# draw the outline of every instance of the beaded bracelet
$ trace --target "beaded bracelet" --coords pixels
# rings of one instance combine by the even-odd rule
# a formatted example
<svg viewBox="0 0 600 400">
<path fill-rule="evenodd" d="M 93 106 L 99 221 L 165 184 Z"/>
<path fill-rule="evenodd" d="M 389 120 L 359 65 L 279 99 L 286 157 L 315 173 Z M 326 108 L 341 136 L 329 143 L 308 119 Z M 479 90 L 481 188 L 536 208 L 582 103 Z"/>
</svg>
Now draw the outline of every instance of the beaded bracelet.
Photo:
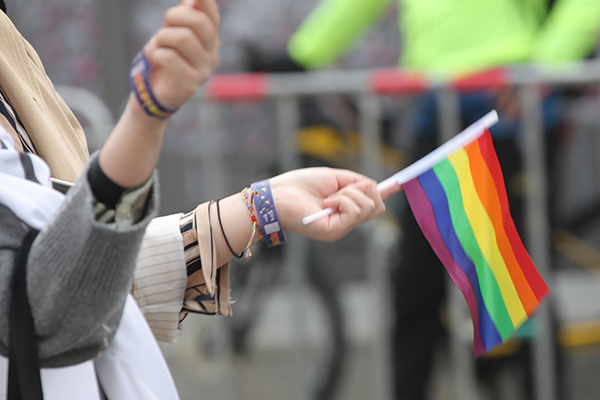
<svg viewBox="0 0 600 400">
<path fill-rule="evenodd" d="M 139 103 L 147 114 L 160 119 L 164 119 L 172 115 L 177 110 L 172 110 L 165 107 L 157 100 L 151 88 L 149 80 L 150 66 L 143 50 L 134 58 L 130 71 L 130 84 L 136 96 Z"/>
<path fill-rule="evenodd" d="M 248 188 L 244 188 L 241 193 L 243 200 L 247 207 L 250 216 L 252 220 L 252 233 L 248 243 L 244 251 L 245 257 L 247 261 L 252 255 L 250 248 L 256 235 L 257 230 L 261 239 L 263 238 L 263 233 L 259 225 L 258 220 L 254 212 L 253 204 L 252 204 L 254 197 L 257 193 Z"/>
<path fill-rule="evenodd" d="M 254 200 L 261 229 L 264 235 L 267 247 L 271 247 L 285 243 L 286 239 L 285 235 L 281 227 L 272 194 L 269 180 L 265 180 L 253 183 L 251 186 L 252 191 L 257 193 Z"/>
</svg>

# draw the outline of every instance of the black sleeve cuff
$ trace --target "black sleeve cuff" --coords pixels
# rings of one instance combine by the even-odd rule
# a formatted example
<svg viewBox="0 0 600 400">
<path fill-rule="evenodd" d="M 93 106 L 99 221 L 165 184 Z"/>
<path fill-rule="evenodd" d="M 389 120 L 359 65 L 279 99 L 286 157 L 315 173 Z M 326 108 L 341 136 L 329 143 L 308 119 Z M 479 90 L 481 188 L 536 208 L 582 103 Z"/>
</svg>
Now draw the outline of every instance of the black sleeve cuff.
<svg viewBox="0 0 600 400">
<path fill-rule="evenodd" d="M 106 176 L 99 165 L 99 157 L 95 157 L 92 161 L 88 173 L 88 177 L 91 189 L 95 198 L 106 206 L 111 209 L 115 209 L 118 202 L 126 189 L 115 183 Z"/>
</svg>

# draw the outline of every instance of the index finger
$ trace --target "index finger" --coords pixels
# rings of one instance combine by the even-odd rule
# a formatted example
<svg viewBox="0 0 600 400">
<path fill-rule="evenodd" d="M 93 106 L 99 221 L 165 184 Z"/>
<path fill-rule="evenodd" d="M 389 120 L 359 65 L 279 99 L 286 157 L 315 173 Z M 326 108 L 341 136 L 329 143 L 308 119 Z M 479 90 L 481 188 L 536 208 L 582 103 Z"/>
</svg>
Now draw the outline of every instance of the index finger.
<svg viewBox="0 0 600 400">
<path fill-rule="evenodd" d="M 213 22 L 218 26 L 220 22 L 220 14 L 218 6 L 214 0 L 182 0 L 181 4 L 200 10 L 206 13 Z"/>
<path fill-rule="evenodd" d="M 332 169 L 338 185 L 338 190 L 352 183 L 358 182 L 364 180 L 369 180 L 370 178 L 356 172 L 350 170 L 338 169 Z"/>
<path fill-rule="evenodd" d="M 334 170 L 338 184 L 338 190 L 344 187 L 353 183 L 371 179 L 363 175 L 353 171 L 347 170 Z M 403 189 L 401 185 L 395 184 L 380 191 L 381 197 L 385 200 L 390 196 L 401 191 Z"/>
</svg>

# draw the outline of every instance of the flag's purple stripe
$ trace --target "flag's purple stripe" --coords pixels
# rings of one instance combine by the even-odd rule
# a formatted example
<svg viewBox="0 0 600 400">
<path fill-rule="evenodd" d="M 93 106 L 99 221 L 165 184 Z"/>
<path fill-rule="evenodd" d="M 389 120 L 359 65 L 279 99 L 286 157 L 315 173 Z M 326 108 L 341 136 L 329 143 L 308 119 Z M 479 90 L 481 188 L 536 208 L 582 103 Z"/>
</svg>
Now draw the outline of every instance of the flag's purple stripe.
<svg viewBox="0 0 600 400">
<path fill-rule="evenodd" d="M 482 338 L 483 345 L 486 351 L 502 343 L 502 339 L 484 303 L 475 266 L 471 259 L 466 254 L 458 238 L 452 222 L 449 206 L 446 194 L 437 176 L 433 170 L 429 170 L 419 176 L 418 180 L 434 211 L 435 224 L 445 245 L 453 260 L 459 267 L 466 276 L 477 303 L 478 316 L 480 333 Z"/>
<path fill-rule="evenodd" d="M 448 250 L 441 236 L 435 221 L 434 211 L 431 204 L 420 183 L 418 177 L 403 185 L 408 200 L 414 215 L 424 235 L 443 264 L 446 268 L 453 282 L 461 291 L 465 298 L 472 318 L 474 331 L 474 350 L 476 358 L 485 352 L 480 331 L 478 311 L 478 302 L 470 282 L 463 270 L 458 266 Z"/>
</svg>

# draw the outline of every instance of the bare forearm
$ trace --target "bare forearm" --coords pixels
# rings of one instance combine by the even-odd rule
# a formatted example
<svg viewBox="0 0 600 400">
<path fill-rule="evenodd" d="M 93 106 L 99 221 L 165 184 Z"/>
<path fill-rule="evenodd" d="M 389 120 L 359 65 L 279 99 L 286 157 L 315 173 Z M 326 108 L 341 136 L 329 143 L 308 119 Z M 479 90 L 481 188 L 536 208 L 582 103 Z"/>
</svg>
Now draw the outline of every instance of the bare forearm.
<svg viewBox="0 0 600 400">
<path fill-rule="evenodd" d="M 240 193 L 237 193 L 220 200 L 220 212 L 223 231 L 227 236 L 227 240 L 233 251 L 237 254 L 243 252 L 247 245 L 252 233 L 252 221 L 249 213 Z M 225 240 L 222 232 L 218 224 L 216 204 L 214 204 L 210 214 L 216 217 L 212 219 L 213 233 L 216 242 L 217 252 L 217 265 L 221 266 L 234 257 Z M 258 241 L 258 233 L 255 237 L 254 242 Z"/>
<path fill-rule="evenodd" d="M 137 187 L 147 181 L 151 176 L 158 161 L 168 120 L 162 120 L 146 115 L 133 97 L 131 97 L 125 111 L 101 151 L 99 161 L 102 171 L 115 183 L 125 188 Z"/>
<path fill-rule="evenodd" d="M 192 0 L 171 8 L 166 12 L 161 29 L 150 40 L 143 49 L 145 58 L 151 70 L 147 84 L 152 90 L 154 100 L 169 110 L 177 110 L 195 93 L 202 83 L 207 80 L 218 60 L 218 34 L 220 19 L 218 7 L 214 0 Z M 101 169 L 108 178 L 121 187 L 132 188 L 144 183 L 151 175 L 158 161 L 168 120 L 147 115 L 132 94 L 124 113 L 112 134 L 101 151 L 99 162 Z"/>
</svg>

